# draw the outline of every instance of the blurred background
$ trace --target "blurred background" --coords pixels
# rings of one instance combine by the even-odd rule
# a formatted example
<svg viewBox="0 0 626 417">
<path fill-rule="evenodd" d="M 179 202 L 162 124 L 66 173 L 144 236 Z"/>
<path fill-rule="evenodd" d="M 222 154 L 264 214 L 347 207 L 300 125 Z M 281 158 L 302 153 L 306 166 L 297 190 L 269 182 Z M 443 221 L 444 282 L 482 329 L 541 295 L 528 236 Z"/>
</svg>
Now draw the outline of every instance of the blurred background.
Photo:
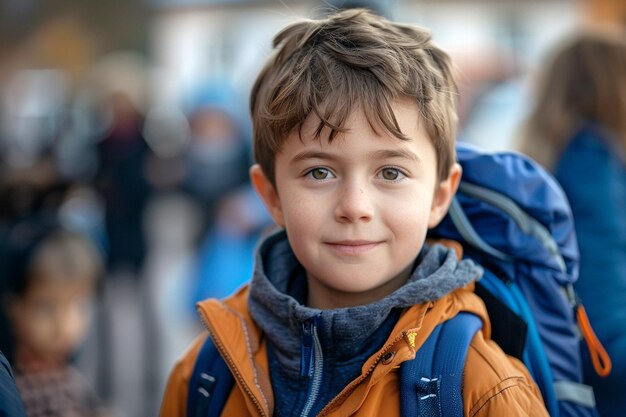
<svg viewBox="0 0 626 417">
<path fill-rule="evenodd" d="M 71 358 L 111 415 L 122 417 L 156 416 L 168 371 L 201 329 L 193 303 L 208 296 L 226 296 L 248 279 L 252 268 L 251 250 L 271 222 L 247 183 L 247 169 L 251 162 L 251 141 L 247 107 L 249 89 L 270 50 L 272 36 L 280 29 L 297 18 L 321 16 L 338 7 L 365 5 L 392 19 L 431 27 L 435 41 L 451 53 L 459 69 L 461 139 L 492 149 L 508 149 L 527 110 L 534 72 L 547 50 L 565 34 L 578 27 L 606 25 L 626 26 L 626 3 L 622 0 L 396 0 L 385 1 L 243 0 L 127 0 L 90 1 L 66 0 L 0 0 L 0 233 L 7 233 L 15 222 L 42 211 L 56 213 L 63 224 L 87 237 L 98 250 L 106 268 L 92 305 L 88 335 Z"/>
</svg>

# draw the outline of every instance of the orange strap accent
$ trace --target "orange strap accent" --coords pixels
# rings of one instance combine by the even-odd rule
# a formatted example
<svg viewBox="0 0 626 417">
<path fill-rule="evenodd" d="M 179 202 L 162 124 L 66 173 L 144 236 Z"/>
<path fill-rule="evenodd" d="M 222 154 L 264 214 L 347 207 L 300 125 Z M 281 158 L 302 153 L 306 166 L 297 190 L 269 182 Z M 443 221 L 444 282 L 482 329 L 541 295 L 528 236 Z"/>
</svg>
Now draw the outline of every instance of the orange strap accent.
<svg viewBox="0 0 626 417">
<path fill-rule="evenodd" d="M 612 366 L 611 359 L 600 341 L 593 330 L 585 310 L 582 304 L 578 304 L 576 307 L 576 314 L 578 323 L 589 350 L 593 366 L 597 374 L 602 377 L 606 377 L 610 374 Z"/>
</svg>

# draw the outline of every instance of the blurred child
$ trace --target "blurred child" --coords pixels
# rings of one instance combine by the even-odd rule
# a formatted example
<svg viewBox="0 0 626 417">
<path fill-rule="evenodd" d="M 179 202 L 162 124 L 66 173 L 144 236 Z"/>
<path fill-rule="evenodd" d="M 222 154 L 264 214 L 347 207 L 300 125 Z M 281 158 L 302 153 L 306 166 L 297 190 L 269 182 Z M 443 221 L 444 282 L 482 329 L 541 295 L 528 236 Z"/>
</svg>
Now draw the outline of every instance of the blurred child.
<svg viewBox="0 0 626 417">
<path fill-rule="evenodd" d="M 254 84 L 251 99 L 256 164 L 250 170 L 252 182 L 276 224 L 284 229 L 265 238 L 257 249 L 252 282 L 224 301 L 204 300 L 197 307 L 207 329 L 172 370 L 162 405 L 161 417 L 186 417 L 189 396 L 197 392 L 212 401 L 207 407 L 222 403 L 221 416 L 401 416 L 399 366 L 413 358 L 436 327 L 464 310 L 477 314 L 486 325 L 473 338 L 464 367 L 462 409 L 465 416 L 547 416 L 540 393 L 522 363 L 508 356 L 490 339 L 489 322 L 483 302 L 473 292 L 473 283 L 483 271 L 471 261 L 459 260 L 453 248 L 425 244 L 427 230 L 441 222 L 460 181 L 460 166 L 455 163 L 456 89 L 449 55 L 433 44 L 429 32 L 417 27 L 393 23 L 364 10 L 348 10 L 320 20 L 302 20 L 282 30 L 274 39 L 275 54 L 270 57 Z M 224 393 L 188 388 L 199 350 L 209 336 L 237 383 Z M 201 375 L 210 384 L 220 384 L 212 375 Z"/>
<path fill-rule="evenodd" d="M 203 211 L 203 223 L 199 228 L 204 236 L 212 230 L 219 214 L 219 209 L 222 199 L 241 187 L 249 184 L 248 169 L 250 165 L 249 128 L 242 120 L 242 112 L 233 89 L 216 84 L 199 88 L 188 107 L 187 113 L 190 127 L 191 140 L 190 145 L 184 157 L 185 171 L 182 187 L 199 205 Z"/>
<path fill-rule="evenodd" d="M 102 270 L 102 262 L 98 253 L 89 241 L 81 235 L 64 229 L 54 220 L 43 215 L 17 222 L 8 230 L 1 249 L 3 272 L 6 280 L 2 302 L 3 309 L 8 321 L 11 336 L 8 352 L 12 362 L 17 386 L 24 403 L 28 417 L 47 416 L 100 416 L 100 403 L 86 381 L 72 365 L 71 360 L 84 338 L 88 327 L 97 286 Z"/>
<path fill-rule="evenodd" d="M 606 378 L 599 378 L 593 368 L 592 359 L 588 357 L 583 365 L 587 382 L 594 387 L 598 410 L 602 416 L 611 417 L 623 416 L 626 405 L 624 390 L 626 386 L 626 302 L 626 33 L 587 32 L 579 34 L 560 45 L 542 69 L 534 105 L 528 119 L 521 132 L 519 149 L 531 156 L 553 172 L 569 199 L 573 214 L 580 252 L 580 274 L 575 286 L 585 305 L 589 317 L 599 338 L 612 359 L 612 373 Z"/>
</svg>

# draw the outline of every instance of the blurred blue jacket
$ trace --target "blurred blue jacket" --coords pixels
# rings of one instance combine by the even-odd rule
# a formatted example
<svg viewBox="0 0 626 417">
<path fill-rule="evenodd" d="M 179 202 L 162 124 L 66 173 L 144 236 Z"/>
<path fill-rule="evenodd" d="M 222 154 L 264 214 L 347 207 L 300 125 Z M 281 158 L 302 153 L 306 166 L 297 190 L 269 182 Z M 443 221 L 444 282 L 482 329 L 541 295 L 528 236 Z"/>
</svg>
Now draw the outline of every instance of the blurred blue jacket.
<svg viewBox="0 0 626 417">
<path fill-rule="evenodd" d="M 0 351 L 0 417 L 25 417 L 25 413 L 23 405 L 14 382 L 12 371 L 10 366 L 4 355 Z"/>
<path fill-rule="evenodd" d="M 588 123 L 580 128 L 568 145 L 557 164 L 554 175 L 562 186 L 571 203 L 580 250 L 580 275 L 575 287 L 583 302 L 594 329 L 610 355 L 613 363 L 612 374 L 605 378 L 600 378 L 595 374 L 589 358 L 585 358 L 585 376 L 594 388 L 599 412 L 603 417 L 622 416 L 626 407 L 626 397 L 623 390 L 626 385 L 626 311 L 626 162 L 624 150 L 619 149 L 611 133 L 601 126 Z"/>
</svg>

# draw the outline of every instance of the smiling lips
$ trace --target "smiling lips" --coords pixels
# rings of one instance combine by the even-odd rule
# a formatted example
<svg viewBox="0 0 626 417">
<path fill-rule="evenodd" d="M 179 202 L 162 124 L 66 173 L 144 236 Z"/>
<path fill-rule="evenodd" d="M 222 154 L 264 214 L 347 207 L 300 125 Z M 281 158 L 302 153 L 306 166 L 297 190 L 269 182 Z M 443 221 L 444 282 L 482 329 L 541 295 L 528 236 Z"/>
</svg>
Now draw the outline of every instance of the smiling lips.
<svg viewBox="0 0 626 417">
<path fill-rule="evenodd" d="M 365 254 L 376 247 L 383 242 L 377 241 L 353 240 L 345 240 L 343 241 L 331 242 L 327 242 L 327 245 L 334 251 L 340 254 L 353 256 Z"/>
</svg>

